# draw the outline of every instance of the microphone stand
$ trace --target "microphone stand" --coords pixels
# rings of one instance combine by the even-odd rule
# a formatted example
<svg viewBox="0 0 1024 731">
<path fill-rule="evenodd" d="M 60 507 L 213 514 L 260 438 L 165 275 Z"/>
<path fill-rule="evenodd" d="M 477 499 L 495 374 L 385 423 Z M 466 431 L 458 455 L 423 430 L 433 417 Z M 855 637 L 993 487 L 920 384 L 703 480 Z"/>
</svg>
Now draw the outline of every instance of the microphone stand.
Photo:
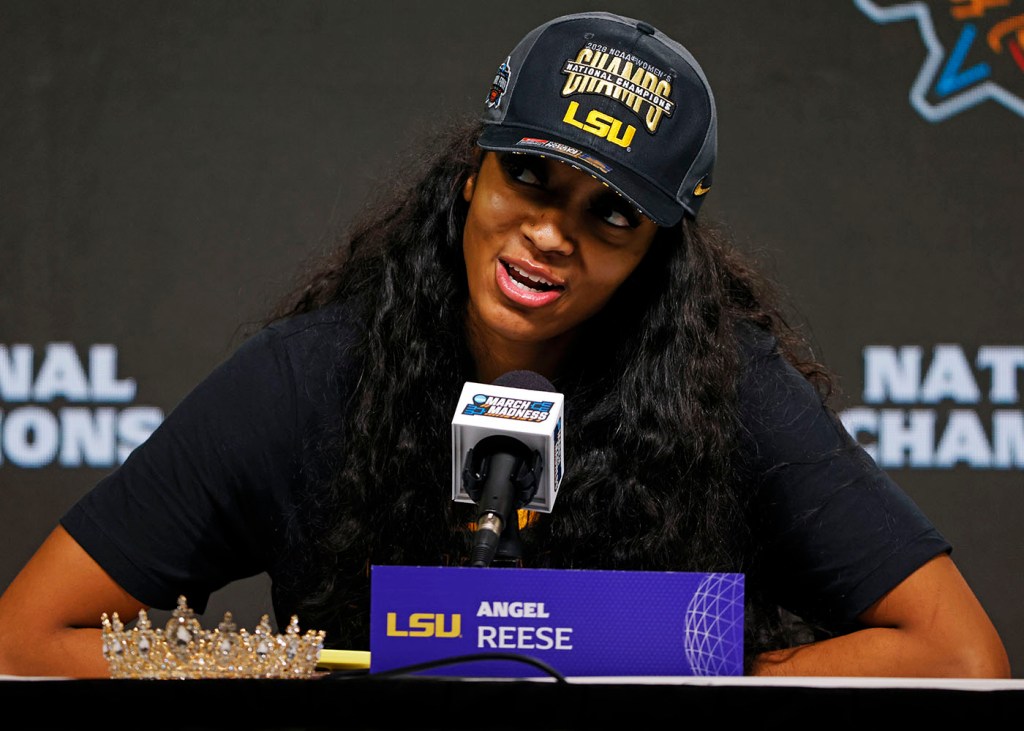
<svg viewBox="0 0 1024 731">
<path fill-rule="evenodd" d="M 501 537 L 508 530 L 510 525 L 517 524 L 517 516 L 510 520 L 508 516 L 515 515 L 516 505 L 509 476 L 513 474 L 519 463 L 515 455 L 500 452 L 487 456 L 483 461 L 481 475 L 485 482 L 477 497 L 477 501 L 481 509 L 470 557 L 472 567 L 486 567 L 490 565 L 497 552 Z"/>
<path fill-rule="evenodd" d="M 484 439 L 468 452 L 463 471 L 463 480 L 468 493 L 481 508 L 469 562 L 475 567 L 488 567 L 499 554 L 503 562 L 518 562 L 523 554 L 519 532 L 517 508 L 527 505 L 536 491 L 543 465 L 540 452 L 526 447 L 522 442 L 504 435 L 493 435 Z"/>
<path fill-rule="evenodd" d="M 496 552 L 491 564 L 493 566 L 521 567 L 523 554 L 523 546 L 519 532 L 519 518 L 517 509 L 513 509 L 501 534 Z"/>
</svg>

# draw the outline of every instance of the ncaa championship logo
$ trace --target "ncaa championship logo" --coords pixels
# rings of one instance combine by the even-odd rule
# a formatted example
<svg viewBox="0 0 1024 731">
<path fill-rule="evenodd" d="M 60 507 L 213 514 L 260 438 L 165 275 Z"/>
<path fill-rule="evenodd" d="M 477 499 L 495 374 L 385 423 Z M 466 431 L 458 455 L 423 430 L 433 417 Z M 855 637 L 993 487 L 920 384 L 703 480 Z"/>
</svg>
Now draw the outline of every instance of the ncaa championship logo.
<svg viewBox="0 0 1024 731">
<path fill-rule="evenodd" d="M 911 105 L 929 122 L 940 122 L 987 100 L 995 101 L 1024 118 L 1024 3 L 1020 0 L 936 0 L 912 2 L 876 2 L 872 0 L 854 0 L 855 5 L 874 22 L 880 24 L 909 20 L 917 22 L 927 55 L 910 92 Z"/>
</svg>

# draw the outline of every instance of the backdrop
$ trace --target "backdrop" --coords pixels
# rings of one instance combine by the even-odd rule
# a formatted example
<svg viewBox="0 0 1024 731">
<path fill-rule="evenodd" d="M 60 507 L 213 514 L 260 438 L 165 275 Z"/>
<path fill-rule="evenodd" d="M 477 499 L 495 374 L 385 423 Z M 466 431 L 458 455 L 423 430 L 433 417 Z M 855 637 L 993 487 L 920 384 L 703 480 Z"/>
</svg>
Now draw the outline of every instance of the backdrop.
<svg viewBox="0 0 1024 731">
<path fill-rule="evenodd" d="M 72 2 L 0 1 L 0 388 L 0 585 L 6 586 L 68 506 L 122 460 L 201 378 L 228 355 L 307 259 L 322 251 L 376 185 L 402 170 L 395 162 L 427 131 L 455 116 L 478 113 L 498 64 L 524 32 L 553 16 L 594 7 L 556 0 L 505 2 L 252 2 Z M 774 2 L 604 2 L 599 8 L 645 19 L 684 43 L 700 60 L 715 91 L 720 117 L 719 161 L 704 212 L 721 223 L 782 282 L 820 355 L 840 376 L 842 418 L 955 544 L 955 557 L 1008 644 L 1016 678 L 1024 676 L 1024 544 L 1019 526 L 1024 509 L 1024 422 L 1020 396 L 1024 366 L 1024 307 L 1020 295 L 1024 141 L 1024 2 L 869 2 L 865 0 L 778 0 Z M 264 576 L 218 592 L 203 621 L 214 624 L 227 609 L 250 628 L 271 607 Z"/>
</svg>

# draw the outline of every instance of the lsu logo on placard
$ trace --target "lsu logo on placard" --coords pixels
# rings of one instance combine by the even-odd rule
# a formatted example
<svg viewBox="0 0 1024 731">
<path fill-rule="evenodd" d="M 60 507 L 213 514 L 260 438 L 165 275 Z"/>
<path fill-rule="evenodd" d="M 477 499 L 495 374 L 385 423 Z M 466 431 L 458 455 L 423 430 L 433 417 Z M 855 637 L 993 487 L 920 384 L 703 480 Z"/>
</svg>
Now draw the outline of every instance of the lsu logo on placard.
<svg viewBox="0 0 1024 731">
<path fill-rule="evenodd" d="M 485 394 L 475 394 L 470 404 L 466 404 L 461 413 L 470 416 L 487 416 L 531 422 L 541 422 L 546 420 L 555 404 L 550 401 L 536 401 L 528 399 L 517 399 Z"/>
<path fill-rule="evenodd" d="M 675 105 L 671 100 L 672 88 L 672 76 L 667 72 L 628 52 L 594 42 L 587 42 L 573 58 L 567 59 L 560 73 L 566 76 L 561 93 L 562 98 L 577 95 L 598 95 L 617 101 L 630 119 L 636 119 L 648 133 L 655 134 L 663 118 L 672 115 Z M 581 101 L 573 100 L 562 117 L 564 122 L 628 150 L 637 128 L 626 120 L 595 109 L 582 109 Z"/>
<path fill-rule="evenodd" d="M 386 634 L 390 637 L 456 638 L 461 635 L 461 614 L 446 615 L 439 613 L 413 613 L 400 619 L 397 612 L 387 612 Z"/>
<path fill-rule="evenodd" d="M 855 5 L 874 22 L 880 24 L 909 20 L 917 22 L 927 55 L 910 92 L 911 104 L 929 122 L 939 122 L 988 100 L 995 101 L 1024 118 L 1024 0 L 937 0 L 910 2 L 877 2 L 873 0 L 854 0 Z"/>
</svg>

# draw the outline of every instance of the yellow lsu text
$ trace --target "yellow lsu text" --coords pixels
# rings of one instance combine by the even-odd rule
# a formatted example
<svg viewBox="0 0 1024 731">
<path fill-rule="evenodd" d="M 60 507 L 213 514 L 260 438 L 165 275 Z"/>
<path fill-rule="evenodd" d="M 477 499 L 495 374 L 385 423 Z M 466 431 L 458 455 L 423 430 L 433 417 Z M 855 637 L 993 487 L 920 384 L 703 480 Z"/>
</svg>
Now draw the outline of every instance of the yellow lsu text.
<svg viewBox="0 0 1024 731">
<path fill-rule="evenodd" d="M 630 145 L 637 129 L 631 125 L 626 125 L 624 134 L 622 130 L 623 122 L 611 116 L 596 109 L 590 110 L 584 121 L 578 120 L 576 115 L 579 109 L 578 101 L 571 101 L 563 118 L 564 122 L 596 136 L 626 149 Z"/>
<path fill-rule="evenodd" d="M 411 613 L 401 624 L 396 613 L 390 611 L 387 615 L 387 636 L 396 637 L 425 637 L 454 638 L 459 636 L 461 632 L 461 614 L 450 615 L 430 613 Z"/>
</svg>

